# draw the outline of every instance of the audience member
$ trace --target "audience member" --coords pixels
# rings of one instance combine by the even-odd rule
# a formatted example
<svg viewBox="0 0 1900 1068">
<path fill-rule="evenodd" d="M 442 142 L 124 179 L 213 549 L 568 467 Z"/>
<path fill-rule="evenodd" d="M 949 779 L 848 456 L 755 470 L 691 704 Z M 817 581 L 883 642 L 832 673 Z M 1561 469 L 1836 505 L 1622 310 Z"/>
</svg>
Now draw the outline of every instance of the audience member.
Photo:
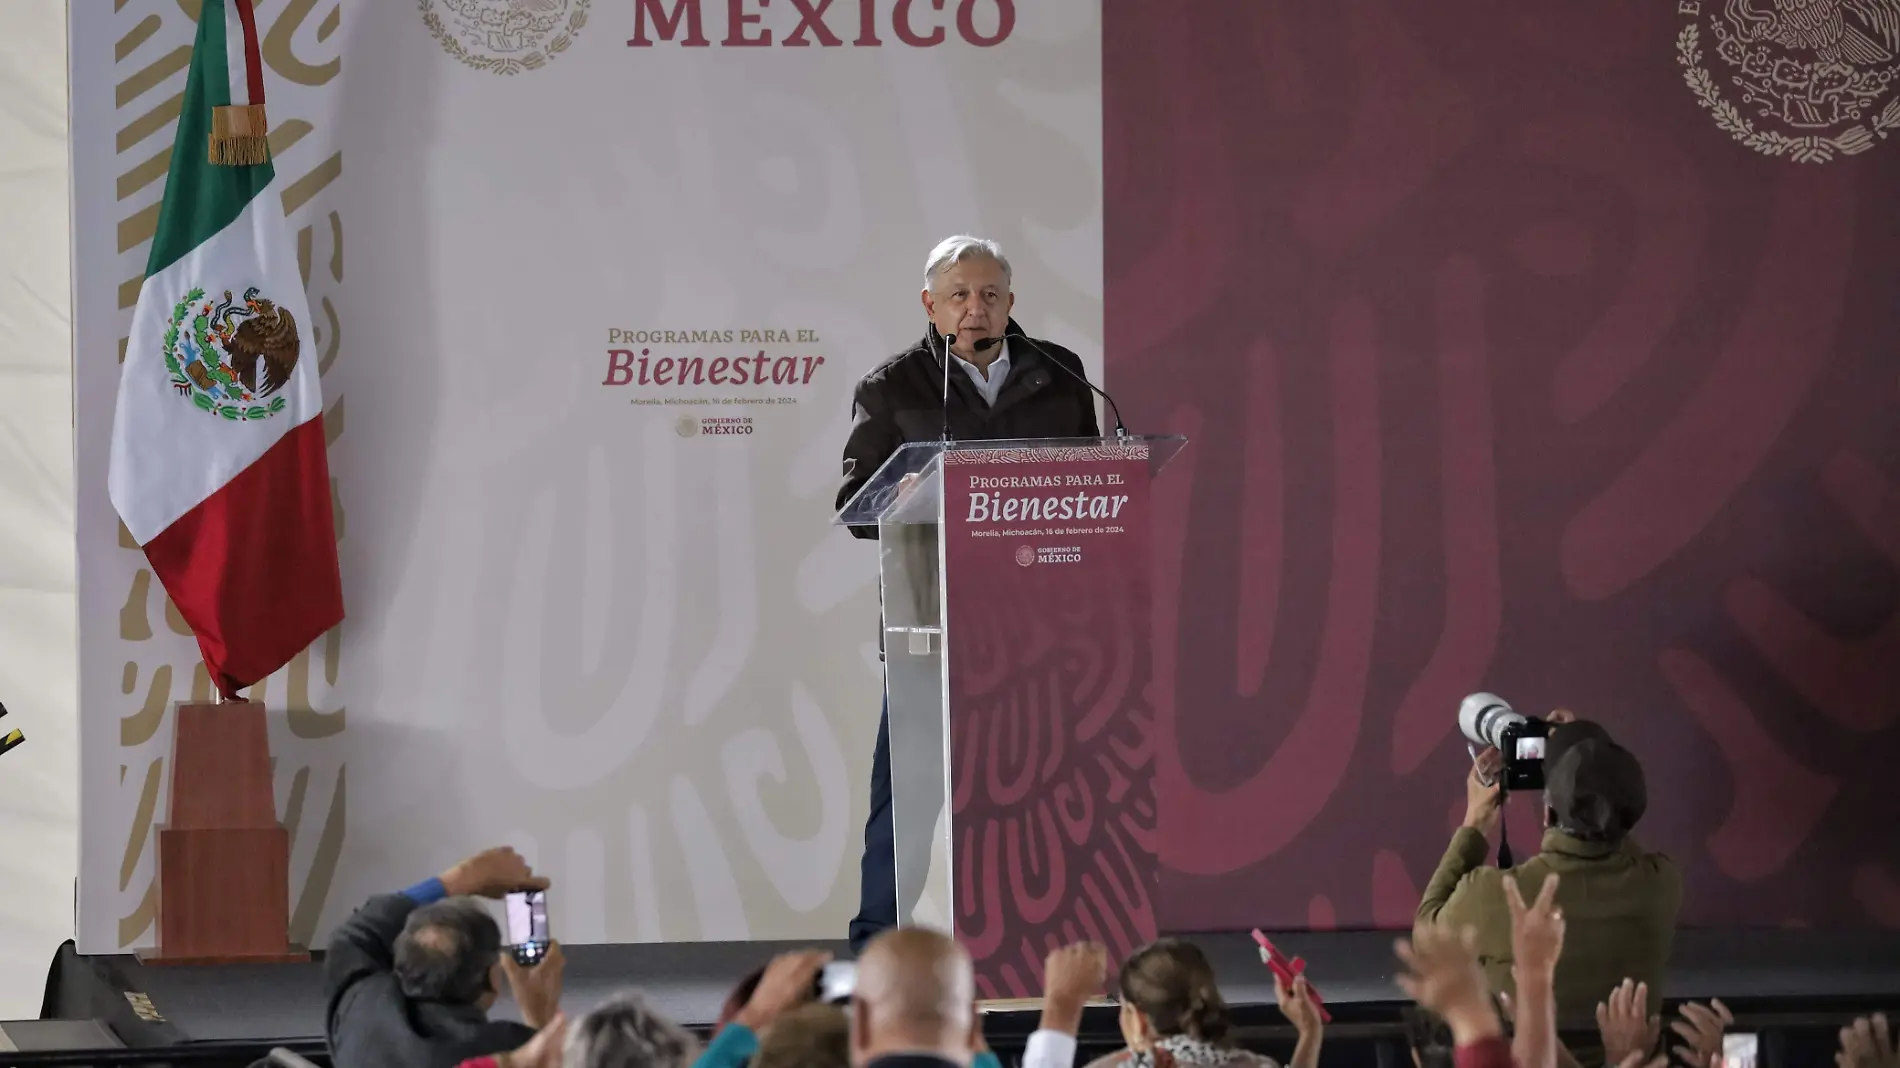
<svg viewBox="0 0 1900 1068">
<path fill-rule="evenodd" d="M 1567 920 L 1554 902 L 1562 884 L 1559 876 L 1553 872 L 1545 877 L 1534 904 L 1527 907 L 1516 880 L 1504 880 L 1503 887 L 1512 927 L 1513 975 L 1516 991 L 1516 1032 L 1512 1043 L 1513 1057 L 1520 1068 L 1557 1068 L 1559 1045 L 1556 1017 L 1555 973 L 1564 948 Z"/>
<path fill-rule="evenodd" d="M 1422 1012 L 1407 1017 L 1413 1028 L 1414 1061 L 1421 1066 L 1451 1064 L 1459 1068 L 1531 1068 L 1522 1057 L 1544 1058 L 1547 1063 L 1574 1063 L 1552 1035 L 1547 1046 L 1540 1038 L 1517 1042 L 1516 1050 L 1506 1042 L 1504 1021 L 1487 990 L 1488 982 L 1476 952 L 1476 931 L 1469 927 L 1455 933 L 1442 925 L 1427 925 L 1417 928 L 1411 941 L 1401 939 L 1395 946 L 1408 971 L 1398 976 L 1398 985 L 1419 1003 Z M 1550 903 L 1559 895 L 1554 891 L 1526 910 L 1520 897 L 1513 907 L 1520 956 L 1526 964 L 1555 975 L 1550 949 L 1561 950 L 1563 919 Z M 1619 1068 L 1667 1068 L 1668 1059 L 1637 1048 L 1615 1061 Z M 1528 967 L 1521 967 L 1525 997 L 1538 997 L 1547 1015 L 1552 1002 Z M 1450 1058 L 1420 1051 L 1441 1044 L 1436 1032 L 1438 1024 L 1449 1030 Z M 1692 1027 L 1683 1032 L 1697 1048 L 1707 1045 L 1707 1031 Z M 1720 1068 L 1720 1052 L 1696 1064 L 1693 1068 Z M 1616 1046 L 1613 1028 L 1605 1030 L 1607 1048 Z M 1633 997 L 1626 997 L 1621 1004 L 1641 1004 Z M 1527 1003 L 1523 1008 L 1527 1018 L 1534 1012 Z M 1677 1051 L 1687 1056 L 1697 1055 L 1686 1049 Z"/>
<path fill-rule="evenodd" d="M 969 1068 L 981 1052 L 986 1065 L 996 1062 L 984 1045 L 974 1002 L 973 966 L 966 951 L 945 934 L 920 928 L 896 928 L 880 934 L 868 944 L 858 962 L 857 983 L 851 1006 L 851 1061 L 854 1068 Z"/>
<path fill-rule="evenodd" d="M 1841 1049 L 1836 1058 L 1838 1068 L 1900 1068 L 1900 1055 L 1896 1055 L 1896 1048 L 1887 1017 L 1883 1013 L 1858 1019 L 1840 1032 Z"/>
<path fill-rule="evenodd" d="M 335 931 L 326 960 L 326 1031 L 334 1063 L 359 1068 L 432 1068 L 523 1047 L 558 1014 L 564 961 L 558 944 L 538 966 L 522 969 L 503 951 L 500 930 L 486 908 L 469 896 L 497 898 L 513 891 L 548 887 L 514 850 L 503 847 L 487 850 L 404 892 L 373 897 Z M 487 1014 L 504 979 L 511 987 L 525 1023 L 490 1020 Z"/>
<path fill-rule="evenodd" d="M 1659 982 L 1669 958 L 1682 891 L 1680 872 L 1668 857 L 1644 850 L 1629 835 L 1646 810 L 1646 786 L 1639 762 L 1595 723 L 1567 720 L 1552 728 L 1546 747 L 1545 832 L 1540 853 L 1509 872 L 1483 866 L 1489 849 L 1487 838 L 1500 821 L 1500 789 L 1484 781 L 1499 759 L 1489 750 L 1468 776 L 1466 816 L 1425 891 L 1418 913 L 1419 928 L 1441 923 L 1454 929 L 1475 928 L 1477 951 L 1494 989 L 1508 992 L 1513 985 L 1510 919 L 1502 888 L 1507 881 L 1533 892 L 1549 873 L 1563 875 L 1556 902 L 1574 933 L 1573 951 L 1562 958 L 1553 984 L 1559 1020 L 1567 1026 L 1590 1018 L 1601 997 L 1627 975 L 1648 984 L 1650 1013 L 1660 1008 Z"/>
<path fill-rule="evenodd" d="M 463 1060 L 457 1068 L 563 1068 L 563 1048 L 568 1028 L 568 1020 L 564 1013 L 558 1013 L 526 1043 L 515 1050 Z M 263 1065 L 272 1065 L 268 1058 Z"/>
<path fill-rule="evenodd" d="M 1228 1066 L 1232 1068 L 1278 1068 L 1273 1059 L 1235 1047 L 1230 1040 L 1230 1015 L 1210 963 L 1198 946 L 1166 937 L 1139 949 L 1125 961 L 1117 977 L 1122 999 L 1121 1028 L 1128 1049 L 1098 1060 L 1090 1068 L 1188 1068 L 1192 1066 Z M 1324 1031 L 1304 979 L 1298 977 L 1290 988 L 1276 979 L 1276 992 L 1283 1012 L 1299 1033 L 1291 1068 L 1315 1068 Z"/>
<path fill-rule="evenodd" d="M 1598 1029 L 1607 1063 L 1616 1063 L 1630 1055 L 1656 1052 L 1663 1038 L 1661 1016 L 1648 1013 L 1649 993 L 1645 984 L 1625 979 L 1597 1009 Z M 1681 1015 L 1670 1027 L 1686 1044 L 1674 1046 L 1673 1052 L 1685 1068 L 1706 1068 L 1723 1054 L 1723 1035 L 1735 1019 L 1719 998 L 1706 1004 L 1684 1003 L 1680 1008 Z"/>
<path fill-rule="evenodd" d="M 819 971 L 830 960 L 830 955 L 816 950 L 780 954 L 769 962 L 753 986 L 744 1003 L 719 1030 L 695 1063 L 695 1068 L 743 1068 L 759 1050 L 761 1038 L 780 1017 L 813 999 Z"/>
<path fill-rule="evenodd" d="M 849 1020 L 844 1010 L 838 1006 L 808 1002 L 780 1016 L 765 1034 L 751 1063 L 751 1068 L 850 1068 Z"/>
<path fill-rule="evenodd" d="M 1401 1018 L 1406 1030 L 1408 1044 L 1415 1068 L 1454 1068 L 1455 1043 L 1449 1025 L 1437 1014 L 1422 1007 L 1415 1006 L 1402 1011 Z"/>
<path fill-rule="evenodd" d="M 1486 977 L 1477 957 L 1475 930 L 1468 928 L 1455 932 L 1439 925 L 1428 924 L 1417 927 L 1411 940 L 1399 939 L 1394 948 L 1406 969 L 1395 980 L 1402 990 L 1422 1007 L 1441 1019 L 1450 1034 L 1453 1063 L 1459 1068 L 1514 1068 L 1511 1048 L 1504 1036 L 1503 1022 L 1489 995 Z"/>
<path fill-rule="evenodd" d="M 1710 1068 L 1711 1064 L 1720 1061 L 1724 1053 L 1724 1035 L 1728 1026 L 1734 1024 L 1734 1017 L 1720 1000 L 1713 1000 L 1709 1004 L 1685 1003 L 1680 1008 L 1682 1016 L 1671 1024 L 1671 1029 L 1688 1044 L 1674 1046 L 1674 1052 L 1686 1068 Z"/>
<path fill-rule="evenodd" d="M 683 1068 L 698 1054 L 698 1042 L 686 1030 L 655 1012 L 639 992 L 627 991 L 616 994 L 575 1021 L 568 1033 L 563 1050 L 562 1068 Z"/>
<path fill-rule="evenodd" d="M 1644 985 L 1626 979 L 1597 1010 L 1597 1045 L 1589 1046 L 1574 1054 L 1559 1041 L 1556 1049 L 1558 1068 L 1580 1068 L 1586 1059 L 1593 1063 L 1618 1064 L 1633 1057 L 1639 1060 L 1664 1052 L 1659 1049 L 1662 1030 L 1661 1017 L 1646 1012 L 1648 993 Z M 1718 999 L 1708 1004 L 1686 1003 L 1681 1007 L 1683 1015 L 1670 1026 L 1689 1044 L 1676 1046 L 1673 1051 L 1686 1068 L 1710 1068 L 1711 1059 L 1720 1059 L 1723 1052 L 1723 1034 L 1734 1018 Z M 1511 997 L 1499 994 L 1507 1036 L 1511 1029 Z"/>
<path fill-rule="evenodd" d="M 1298 1037 L 1289 1068 L 1316 1068 L 1323 1041 L 1324 1022 L 1318 1004 L 1313 998 L 1306 980 L 1303 976 L 1297 976 L 1292 984 L 1287 984 L 1276 975 L 1274 978 L 1276 1001 L 1283 1014 L 1294 1027 Z"/>
<path fill-rule="evenodd" d="M 761 966 L 740 979 L 725 1001 L 712 1029 L 714 1037 L 737 1017 L 751 999 L 765 973 L 765 966 Z"/>
<path fill-rule="evenodd" d="M 1649 992 L 1647 984 L 1625 978 L 1597 1008 L 1595 1014 L 1605 1062 L 1618 1063 L 1626 1057 L 1639 1053 L 1647 1056 L 1655 1052 L 1661 1036 L 1661 1017 L 1649 1011 Z"/>
<path fill-rule="evenodd" d="M 1104 947 L 1095 943 L 1077 943 L 1054 950 L 1045 958 L 1043 1006 L 1037 1031 L 1030 1036 L 1023 1060 L 1023 1068 L 1072 1068 L 1077 1050 L 1077 1037 L 1083 1012 L 1089 1000 L 1103 991 L 1107 970 L 1107 955 Z"/>
</svg>

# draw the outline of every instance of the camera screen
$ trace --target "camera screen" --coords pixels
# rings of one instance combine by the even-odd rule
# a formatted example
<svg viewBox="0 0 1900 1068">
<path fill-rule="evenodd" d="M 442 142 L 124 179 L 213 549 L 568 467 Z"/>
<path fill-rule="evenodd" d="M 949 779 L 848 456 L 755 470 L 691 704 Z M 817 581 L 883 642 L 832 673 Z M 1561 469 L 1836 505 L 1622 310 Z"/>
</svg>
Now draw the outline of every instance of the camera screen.
<svg viewBox="0 0 1900 1068">
<path fill-rule="evenodd" d="M 1517 739 L 1515 757 L 1520 760 L 1542 760 L 1545 755 L 1546 737 L 1525 737 Z"/>
<path fill-rule="evenodd" d="M 507 893 L 505 898 L 506 926 L 509 944 L 516 945 L 547 942 L 547 919 L 545 891 Z"/>
</svg>

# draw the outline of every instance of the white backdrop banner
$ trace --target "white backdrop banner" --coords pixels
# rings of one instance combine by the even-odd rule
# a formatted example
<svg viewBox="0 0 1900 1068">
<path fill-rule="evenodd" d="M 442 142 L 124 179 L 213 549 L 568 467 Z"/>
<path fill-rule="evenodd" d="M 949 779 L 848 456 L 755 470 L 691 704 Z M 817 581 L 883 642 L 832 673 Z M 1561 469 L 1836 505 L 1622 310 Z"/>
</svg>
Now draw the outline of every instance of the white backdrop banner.
<svg viewBox="0 0 1900 1068">
<path fill-rule="evenodd" d="M 856 869 L 879 692 L 873 551 L 828 525 L 854 380 L 924 332 L 917 297 L 925 255 L 938 238 L 966 230 L 999 239 L 1012 257 L 1023 326 L 1080 351 L 1099 381 L 1102 305 L 1100 0 L 1078 0 L 259 0 L 273 146 L 312 311 L 303 350 L 322 370 L 348 620 L 258 688 L 272 714 L 277 804 L 292 833 L 292 936 L 318 940 L 367 895 L 405 885 L 488 843 L 512 842 L 552 876 L 555 933 L 569 942 L 841 937 L 857 900 Z M 115 952 L 153 939 L 153 827 L 164 813 L 172 703 L 211 692 L 191 640 L 110 510 L 105 475 L 119 359 L 159 359 L 124 343 L 164 183 L 197 5 L 183 0 L 71 4 L 82 809 L 80 951 Z"/>
</svg>

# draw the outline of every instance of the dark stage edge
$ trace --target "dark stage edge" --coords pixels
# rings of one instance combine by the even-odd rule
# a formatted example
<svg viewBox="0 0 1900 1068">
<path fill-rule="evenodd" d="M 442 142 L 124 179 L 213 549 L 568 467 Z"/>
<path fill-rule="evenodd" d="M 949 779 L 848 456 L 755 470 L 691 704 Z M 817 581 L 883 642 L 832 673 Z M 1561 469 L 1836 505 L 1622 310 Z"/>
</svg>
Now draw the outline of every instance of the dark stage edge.
<svg viewBox="0 0 1900 1068">
<path fill-rule="evenodd" d="M 308 1044 L 323 1039 L 322 963 L 152 967 L 129 955 L 82 957 L 63 946 L 49 979 L 45 1016 L 68 1019 L 98 1017 L 110 1023 L 130 1047 L 241 1041 Z M 1829 1016 L 1900 1006 L 1900 933 L 1825 933 L 1779 930 L 1682 931 L 1666 993 L 1670 1000 L 1719 998 L 1767 1017 Z M 714 1021 L 735 980 L 777 952 L 810 943 L 747 942 L 682 944 L 622 944 L 567 947 L 565 1008 L 576 1015 L 626 986 L 641 989 L 659 1010 L 682 1023 L 701 1027 Z M 1306 957 L 1309 975 L 1336 1012 L 1338 1038 L 1389 1033 L 1404 999 L 1393 983 L 1392 932 L 1338 932 L 1284 935 L 1276 939 L 1289 954 Z M 1224 933 L 1190 936 L 1208 951 L 1241 1027 L 1267 1042 L 1283 1029 L 1273 1003 L 1272 983 L 1247 935 Z M 989 1030 L 1004 1040 L 1025 1035 L 1036 1023 L 1032 1012 L 993 1016 Z M 1098 1040 L 1114 1041 L 1111 1011 L 1094 1011 L 1085 1030 Z M 132 996 L 143 994 L 164 1021 L 141 1020 L 131 1009 Z M 504 1000 L 496 1015 L 513 1017 L 513 1003 Z M 844 943 L 820 945 L 844 956 Z"/>
</svg>

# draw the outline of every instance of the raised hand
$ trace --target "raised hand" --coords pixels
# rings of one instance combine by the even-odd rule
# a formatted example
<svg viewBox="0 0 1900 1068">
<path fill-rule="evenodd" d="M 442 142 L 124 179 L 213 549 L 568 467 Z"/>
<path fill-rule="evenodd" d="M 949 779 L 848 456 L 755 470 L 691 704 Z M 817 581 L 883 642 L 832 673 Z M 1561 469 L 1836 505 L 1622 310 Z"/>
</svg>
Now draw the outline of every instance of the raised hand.
<svg viewBox="0 0 1900 1068">
<path fill-rule="evenodd" d="M 1886 1015 L 1878 1015 L 1860 1018 L 1840 1032 L 1841 1049 L 1836 1058 L 1838 1068 L 1896 1068 L 1900 1063 Z"/>
<path fill-rule="evenodd" d="M 1323 1039 L 1324 1024 L 1319 1007 L 1314 1001 L 1305 978 L 1297 975 L 1290 985 L 1275 974 L 1274 979 L 1277 1002 L 1283 1014 L 1295 1027 L 1298 1037 L 1295 1052 L 1287 1068 L 1316 1068 Z"/>
<path fill-rule="evenodd" d="M 1105 948 L 1099 944 L 1084 942 L 1058 948 L 1050 953 L 1045 960 L 1044 999 L 1041 1028 L 1072 1035 L 1077 1033 L 1083 1009 L 1089 999 L 1102 991 L 1106 982 L 1107 960 Z"/>
<path fill-rule="evenodd" d="M 1565 933 L 1565 921 L 1561 909 L 1554 903 L 1560 877 L 1553 872 L 1546 876 L 1534 904 L 1526 906 L 1514 875 L 1507 873 L 1502 881 L 1512 921 L 1515 966 L 1520 984 L 1527 978 L 1540 978 L 1547 981 L 1552 977 L 1562 951 Z"/>
<path fill-rule="evenodd" d="M 1395 942 L 1396 952 L 1408 970 L 1396 977 L 1397 985 L 1422 1006 L 1444 1018 L 1450 1026 L 1458 1046 L 1501 1034 L 1501 1025 L 1488 996 L 1486 980 L 1477 958 L 1475 929 L 1468 927 L 1456 932 L 1434 924 L 1417 930 L 1413 939 Z"/>
<path fill-rule="evenodd" d="M 1723 1055 L 1723 1036 L 1726 1029 L 1734 1023 L 1733 1015 L 1720 1000 L 1713 1000 L 1707 1005 L 1687 1002 L 1681 1006 L 1681 1017 L 1671 1024 L 1671 1029 L 1688 1044 L 1674 1047 L 1674 1053 L 1689 1068 L 1706 1068 Z"/>
<path fill-rule="evenodd" d="M 1638 983 L 1626 978 L 1596 1009 L 1597 1026 L 1604 1045 L 1606 1062 L 1619 1063 L 1633 1054 L 1647 1055 L 1655 1050 L 1661 1031 L 1661 1017 L 1648 1015 L 1648 991 L 1646 983 Z"/>
<path fill-rule="evenodd" d="M 524 1022 L 537 1029 L 546 1028 L 558 1016 L 564 981 L 565 957 L 558 942 L 553 942 L 539 963 L 526 967 L 517 963 L 511 953 L 504 951 L 500 957 L 506 979 Z"/>
<path fill-rule="evenodd" d="M 1496 751 L 1487 749 L 1475 760 L 1467 778 L 1467 806 L 1463 826 L 1476 830 L 1488 837 L 1497 828 L 1501 813 L 1502 793 L 1499 777 L 1502 771 L 1502 757 Z"/>
<path fill-rule="evenodd" d="M 439 876 L 449 896 L 471 895 L 498 899 L 512 892 L 531 890 L 546 890 L 550 884 L 547 878 L 535 874 L 525 860 L 512 847 L 502 846 L 485 850 L 456 864 Z"/>
<path fill-rule="evenodd" d="M 811 999 L 815 995 L 818 973 L 831 959 L 831 954 L 821 951 L 797 951 L 778 955 L 768 965 L 752 995 L 742 1010 L 736 1016 L 733 1021 L 760 1034 L 784 1013 Z"/>
</svg>

